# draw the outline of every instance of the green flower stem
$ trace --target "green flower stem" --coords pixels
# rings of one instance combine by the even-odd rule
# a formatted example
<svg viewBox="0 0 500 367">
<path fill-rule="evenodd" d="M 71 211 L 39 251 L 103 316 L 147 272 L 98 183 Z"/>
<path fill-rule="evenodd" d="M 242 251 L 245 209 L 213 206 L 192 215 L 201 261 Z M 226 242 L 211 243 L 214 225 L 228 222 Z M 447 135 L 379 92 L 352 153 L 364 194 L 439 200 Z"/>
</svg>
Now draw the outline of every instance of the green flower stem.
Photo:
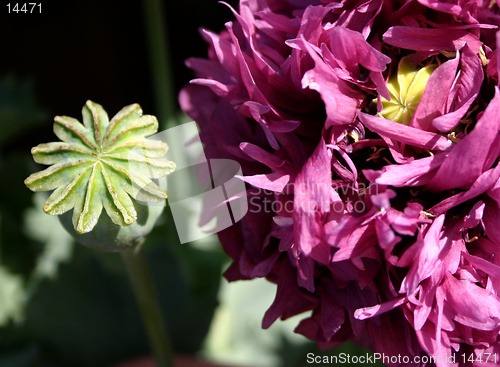
<svg viewBox="0 0 500 367">
<path fill-rule="evenodd" d="M 143 323 L 146 329 L 151 347 L 158 367 L 174 367 L 173 357 L 165 326 L 161 314 L 159 302 L 149 270 L 146 258 L 139 247 L 139 251 L 129 250 L 121 251 L 143 319 Z"/>
<path fill-rule="evenodd" d="M 177 102 L 176 95 L 174 88 L 174 81 L 170 56 L 168 31 L 161 0 L 145 0 L 143 4 L 145 24 L 150 57 L 149 56 L 152 73 L 151 77 L 154 85 L 157 114 L 161 122 L 161 127 L 166 129 L 175 125 L 176 107 Z"/>
<path fill-rule="evenodd" d="M 176 95 L 170 55 L 168 31 L 161 0 L 144 0 L 143 9 L 149 53 L 149 57 L 157 112 L 162 128 L 166 129 L 175 125 L 176 107 Z M 123 256 L 141 309 L 143 319 L 155 357 L 158 367 L 173 367 L 173 357 L 162 319 L 158 301 L 149 272 L 146 260 L 142 252 L 136 253 L 132 251 L 122 251 Z"/>
</svg>

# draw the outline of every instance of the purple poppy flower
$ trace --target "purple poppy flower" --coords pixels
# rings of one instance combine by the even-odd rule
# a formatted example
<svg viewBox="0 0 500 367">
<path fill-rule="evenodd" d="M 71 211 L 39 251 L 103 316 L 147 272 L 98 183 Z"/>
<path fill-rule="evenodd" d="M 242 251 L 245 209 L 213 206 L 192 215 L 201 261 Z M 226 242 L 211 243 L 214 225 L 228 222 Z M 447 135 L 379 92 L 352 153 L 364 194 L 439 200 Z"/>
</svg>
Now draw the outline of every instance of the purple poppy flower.
<svg viewBox="0 0 500 367">
<path fill-rule="evenodd" d="M 348 1 L 312 0 L 245 0 L 233 11 L 235 19 L 219 34 L 201 31 L 209 45 L 208 59 L 191 59 L 186 62 L 198 76 L 180 93 L 181 108 L 199 123 L 209 157 L 236 159 L 241 165 L 248 188 L 249 212 L 238 224 L 220 233 L 221 244 L 234 261 L 225 276 L 230 280 L 264 277 L 277 285 L 277 296 L 262 320 L 265 328 L 275 322 L 310 310 L 295 330 L 328 349 L 350 339 L 387 355 L 434 356 L 433 362 L 416 364 L 385 361 L 390 366 L 487 366 L 463 357 L 500 352 L 500 103 L 498 54 L 500 15 L 499 4 L 490 1 L 436 0 L 401 1 L 391 0 Z"/>
</svg>

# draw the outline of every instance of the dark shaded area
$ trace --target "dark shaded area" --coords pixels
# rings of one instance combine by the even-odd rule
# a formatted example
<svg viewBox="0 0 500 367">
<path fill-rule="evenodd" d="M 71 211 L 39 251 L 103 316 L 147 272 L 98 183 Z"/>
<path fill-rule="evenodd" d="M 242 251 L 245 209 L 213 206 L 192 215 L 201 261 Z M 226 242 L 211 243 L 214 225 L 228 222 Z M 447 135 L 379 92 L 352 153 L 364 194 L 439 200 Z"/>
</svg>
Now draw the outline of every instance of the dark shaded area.
<svg viewBox="0 0 500 367">
<path fill-rule="evenodd" d="M 0 77 L 8 75 L 20 79 L 28 78 L 33 82 L 37 101 L 48 113 L 48 119 L 41 127 L 24 132 L 22 144 L 19 140 L 11 140 L 6 148 L 19 149 L 45 141 L 52 136 L 51 131 L 52 117 L 57 114 L 79 117 L 81 109 L 88 98 L 99 103 L 112 115 L 125 105 L 137 102 L 149 113 L 155 113 L 152 91 L 147 45 L 145 36 L 142 1 L 65 1 L 43 1 L 41 15 L 36 11 L 32 14 L 9 12 L 5 2 L 0 11 Z M 207 48 L 198 31 L 202 27 L 219 31 L 232 16 L 229 8 L 215 0 L 193 0 L 189 1 L 162 1 L 168 24 L 175 87 L 177 91 L 192 78 L 191 71 L 184 66 L 184 59 L 193 56 L 205 56 Z M 10 121 L 0 121 L 2 127 Z M 238 1 L 227 1 L 234 6 Z"/>
</svg>

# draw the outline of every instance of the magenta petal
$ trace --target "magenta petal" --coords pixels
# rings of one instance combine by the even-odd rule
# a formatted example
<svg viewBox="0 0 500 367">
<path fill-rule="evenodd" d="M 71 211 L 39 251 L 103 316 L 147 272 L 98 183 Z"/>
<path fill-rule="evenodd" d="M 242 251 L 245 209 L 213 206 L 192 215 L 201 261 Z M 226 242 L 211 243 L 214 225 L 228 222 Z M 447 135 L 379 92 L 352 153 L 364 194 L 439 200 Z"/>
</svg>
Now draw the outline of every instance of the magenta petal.
<svg viewBox="0 0 500 367">
<path fill-rule="evenodd" d="M 332 262 L 340 262 L 345 260 L 349 260 L 359 269 L 364 270 L 365 268 L 361 258 L 364 257 L 377 258 L 378 256 L 374 250 L 377 238 L 376 238 L 374 226 L 362 225 L 359 224 L 359 220 L 348 216 L 345 220 L 344 217 L 341 222 L 328 233 L 328 243 L 333 247 L 339 247 L 332 258 Z"/>
<path fill-rule="evenodd" d="M 226 99 L 221 99 L 214 95 L 212 91 L 207 88 L 196 85 L 187 85 L 181 92 L 179 96 L 179 102 L 183 109 L 188 115 L 199 123 L 201 127 L 200 137 L 203 142 L 207 142 L 205 148 L 205 152 L 208 157 L 217 156 L 240 160 L 249 160 L 238 147 L 243 138 L 248 139 L 247 141 L 257 142 L 258 140 L 252 137 L 252 129 L 243 116 L 239 115 L 229 103 Z M 216 151 L 221 149 L 225 150 L 223 155 L 217 155 Z"/>
<path fill-rule="evenodd" d="M 385 83 L 385 80 L 382 74 L 383 73 L 371 73 L 370 76 L 371 79 L 376 86 L 376 89 L 379 94 L 384 98 L 388 100 L 390 100 L 390 94 Z"/>
<path fill-rule="evenodd" d="M 488 191 L 488 196 L 495 200 L 497 203 L 498 204 L 500 205 L 500 180 L 497 180 L 494 184 Z"/>
<path fill-rule="evenodd" d="M 435 9 L 439 11 L 444 12 L 458 16 L 461 15 L 461 14 L 463 10 L 461 6 L 457 4 L 451 3 L 447 3 L 442 1 L 430 0 L 418 0 L 419 3 L 428 7 L 432 9 Z"/>
<path fill-rule="evenodd" d="M 302 82 L 302 87 L 316 90 L 321 96 L 325 104 L 328 119 L 326 127 L 351 123 L 354 120 L 362 95 L 351 87 L 349 83 L 339 78 L 305 39 L 302 39 L 303 46 L 314 61 L 315 67 L 305 73 Z"/>
<path fill-rule="evenodd" d="M 409 214 L 407 210 L 403 213 L 402 213 L 392 208 L 387 211 L 387 217 L 390 224 L 394 231 L 402 235 L 410 236 L 414 236 L 418 228 L 421 223 L 430 223 L 430 220 L 420 218 L 421 215 L 420 210 L 418 212 Z M 422 207 L 417 204 L 417 207 Z"/>
<path fill-rule="evenodd" d="M 328 342 L 336 334 L 342 325 L 345 321 L 345 313 L 344 308 L 339 305 L 330 297 L 326 294 L 324 294 L 322 300 L 322 304 L 321 323 L 325 338 Z"/>
<path fill-rule="evenodd" d="M 236 80 L 223 68 L 221 64 L 216 61 L 203 59 L 199 58 L 190 58 L 185 61 L 186 66 L 193 69 L 200 75 L 210 75 L 210 79 L 216 80 L 226 85 L 236 84 Z M 190 82 L 193 83 L 193 81 Z"/>
<path fill-rule="evenodd" d="M 351 29 L 362 34 L 364 38 L 368 38 L 370 34 L 371 28 L 375 18 L 381 10 L 384 0 L 370 0 L 356 3 L 342 2 L 337 3 L 327 0 L 322 0 L 323 3 L 329 3 L 328 7 L 339 14 L 341 10 L 336 8 L 341 8 L 342 10 L 341 14 L 335 25 Z"/>
<path fill-rule="evenodd" d="M 500 299 L 492 293 L 466 280 L 459 280 L 449 273 L 446 273 L 446 279 L 443 284 L 446 290 L 446 298 L 447 302 L 454 313 L 454 320 L 466 326 L 480 330 L 493 330 L 500 327 Z"/>
<path fill-rule="evenodd" d="M 300 40 L 302 38 L 306 40 L 312 44 L 319 44 L 319 40 L 324 31 L 323 27 L 321 25 L 324 18 L 326 14 L 331 10 L 326 7 L 320 6 L 308 6 L 305 10 L 303 16 L 308 21 L 301 22 L 299 31 L 297 35 L 297 39 L 288 41 L 285 43 L 291 47 L 302 49 L 302 44 Z"/>
<path fill-rule="evenodd" d="M 485 161 L 484 167 L 492 167 L 500 156 L 500 133 L 496 138 L 492 144 L 486 160 Z"/>
<path fill-rule="evenodd" d="M 253 278 L 258 277 L 263 277 L 267 276 L 276 262 L 280 255 L 279 251 L 274 253 L 268 258 L 259 263 L 253 268 L 251 274 L 249 275 Z"/>
<path fill-rule="evenodd" d="M 317 147 L 300 172 L 295 180 L 294 193 L 294 227 L 295 237 L 298 243 L 305 255 L 309 255 L 315 246 L 319 244 L 324 236 L 324 228 L 321 224 L 320 219 L 321 214 L 329 211 L 332 199 L 331 166 L 331 156 L 323 140 L 321 140 Z"/>
<path fill-rule="evenodd" d="M 385 70 L 391 59 L 370 45 L 360 33 L 351 30 L 343 27 L 336 27 L 331 30 L 330 37 L 330 41 L 332 46 L 332 54 L 341 67 L 347 70 L 354 71 L 351 69 L 359 64 L 372 71 L 381 72 Z"/>
<path fill-rule="evenodd" d="M 456 101 L 452 101 L 454 111 L 441 116 L 440 116 L 433 120 L 432 124 L 439 130 L 445 132 L 450 130 L 458 124 L 460 120 L 465 114 L 478 95 L 483 81 L 483 68 L 479 57 L 470 51 L 469 47 L 465 47 L 461 60 L 461 71 L 459 80 L 457 82 L 459 86 L 458 93 Z M 442 88 L 446 90 L 444 85 Z"/>
<path fill-rule="evenodd" d="M 268 123 L 265 121 L 264 116 L 267 113 L 271 111 L 270 107 L 256 102 L 248 101 L 243 104 L 240 108 L 241 112 L 246 115 L 245 111 L 246 112 L 257 121 L 262 128 L 267 139 L 271 147 L 276 150 L 280 148 L 275 137 L 269 128 Z"/>
<path fill-rule="evenodd" d="M 411 295 L 417 287 L 419 283 L 431 276 L 432 272 L 435 271 L 437 263 L 440 261 L 440 255 L 445 243 L 440 241 L 442 234 L 441 230 L 444 222 L 445 216 L 441 215 L 434 220 L 424 237 L 423 245 L 418 255 L 418 260 L 413 262 L 407 275 L 404 279 L 401 286 L 401 291 Z"/>
<path fill-rule="evenodd" d="M 427 184 L 432 178 L 436 170 L 441 166 L 447 155 L 443 153 L 432 156 L 415 160 L 405 164 L 384 166 L 381 171 L 365 170 L 363 172 L 370 181 L 383 185 L 389 185 L 397 187 L 408 186 L 419 186 Z"/>
<path fill-rule="evenodd" d="M 222 83 L 216 80 L 207 79 L 203 79 L 199 78 L 201 79 L 195 79 L 191 80 L 190 84 L 196 84 L 202 86 L 206 86 L 210 88 L 215 94 L 222 97 L 226 97 L 230 93 L 231 89 L 228 85 Z"/>
<path fill-rule="evenodd" d="M 272 173 L 268 174 L 262 174 L 251 176 L 235 176 L 256 187 L 275 192 L 282 192 L 290 180 L 290 176 L 279 173 Z"/>
<path fill-rule="evenodd" d="M 370 115 L 359 111 L 358 116 L 360 120 L 366 127 L 384 137 L 392 139 L 405 144 L 430 150 L 436 150 L 445 151 L 450 149 L 453 144 L 449 139 L 441 135 L 427 131 L 422 130 L 389 120 L 376 116 Z"/>
<path fill-rule="evenodd" d="M 423 328 L 432 310 L 432 306 L 436 297 L 436 290 L 438 286 L 442 279 L 439 277 L 432 275 L 429 279 L 422 283 L 416 291 L 419 295 L 418 299 L 420 303 L 416 309 L 414 315 L 414 325 L 416 330 L 419 330 Z"/>
<path fill-rule="evenodd" d="M 243 84 L 247 90 L 249 95 L 252 100 L 248 102 L 246 106 L 248 107 L 251 117 L 254 117 L 259 123 L 264 131 L 269 143 L 274 149 L 278 149 L 277 141 L 265 122 L 262 118 L 262 113 L 265 113 L 261 106 L 265 106 L 269 112 L 271 109 L 270 104 L 260 89 L 256 82 L 256 75 L 260 75 L 254 61 L 246 57 L 240 47 L 236 47 L 236 55 L 239 62 L 242 81 Z M 229 27 L 234 44 L 238 45 L 239 43 L 231 27 Z"/>
<path fill-rule="evenodd" d="M 396 197 L 396 193 L 392 190 L 388 189 L 380 193 L 378 191 L 378 186 L 374 185 L 375 189 L 376 190 L 374 194 L 370 196 L 370 200 L 373 204 L 379 208 L 383 208 L 387 210 L 391 209 L 390 208 L 390 200 Z"/>
<path fill-rule="evenodd" d="M 479 257 L 471 255 L 467 253 L 463 252 L 462 255 L 468 261 L 478 269 L 479 269 L 491 276 L 495 278 L 500 279 L 500 266 L 497 265 L 492 263 L 491 262 Z"/>
<path fill-rule="evenodd" d="M 498 52 L 494 52 L 489 60 L 486 70 L 488 76 L 498 79 L 498 70 L 499 66 L 498 59 Z"/>
<path fill-rule="evenodd" d="M 436 364 L 435 362 L 436 367 L 459 367 L 459 363 L 452 363 L 450 358 L 452 357 L 451 348 L 449 339 L 446 333 L 441 333 L 440 338 L 441 339 L 437 340 L 436 335 L 436 329 L 434 325 L 428 323 L 420 330 L 416 330 L 417 337 L 422 347 L 423 347 L 427 354 L 432 356 L 435 358 Z"/>
<path fill-rule="evenodd" d="M 270 307 L 266 312 L 262 322 L 262 328 L 265 329 L 269 328 L 279 317 L 285 313 L 290 304 L 299 303 L 302 297 L 294 275 L 290 269 L 282 269 L 281 271 L 283 276 L 280 278 L 281 282 L 277 284 L 277 293 L 272 305 Z"/>
<path fill-rule="evenodd" d="M 390 58 L 386 56 L 376 48 L 367 42 L 362 35 L 349 29 L 342 27 L 335 27 L 330 30 L 330 45 L 323 43 L 320 48 L 320 53 L 326 63 L 338 77 L 363 89 L 370 90 L 377 89 L 385 97 L 390 98 L 382 72 L 387 69 L 387 65 L 391 62 Z"/>
<path fill-rule="evenodd" d="M 472 208 L 464 219 L 464 227 L 467 228 L 473 228 L 480 224 L 483 216 L 485 207 L 485 203 L 481 200 L 477 202 L 476 203 Z"/>
<path fill-rule="evenodd" d="M 377 236 L 379 243 L 380 247 L 388 253 L 392 251 L 394 247 L 401 239 L 399 236 L 396 236 L 390 225 L 386 221 L 382 220 L 376 220 L 375 225 Z"/>
<path fill-rule="evenodd" d="M 383 36 L 383 40 L 390 45 L 407 49 L 418 51 L 426 51 L 439 52 L 443 51 L 454 52 L 463 48 L 466 44 L 471 48 L 473 52 L 478 53 L 482 43 L 481 41 L 467 31 L 452 29 L 442 29 L 420 28 L 401 26 L 395 26 L 388 29 Z"/>
<path fill-rule="evenodd" d="M 297 270 L 297 281 L 299 286 L 304 288 L 311 292 L 315 292 L 314 276 L 315 262 L 313 258 L 303 256 L 297 258 L 296 262 Z M 322 258 L 325 260 L 329 257 L 327 256 Z"/>
<path fill-rule="evenodd" d="M 439 116 L 445 112 L 446 102 L 448 98 L 448 93 L 443 93 L 443 91 L 451 90 L 457 71 L 459 60 L 459 56 L 443 63 L 432 73 L 427 83 L 424 93 L 415 113 L 411 123 L 411 126 L 422 130 L 429 131 L 433 130 L 432 121 L 435 117 Z"/>
<path fill-rule="evenodd" d="M 391 310 L 398 307 L 407 302 L 407 297 L 401 297 L 390 301 L 380 304 L 374 306 L 357 309 L 354 313 L 354 317 L 359 320 L 363 320 L 382 314 Z"/>
<path fill-rule="evenodd" d="M 489 239 L 498 245 L 500 245 L 500 206 L 497 202 L 490 199 L 486 201 L 485 211 L 483 217 L 484 228 L 485 232 Z"/>
<path fill-rule="evenodd" d="M 287 16 L 280 14 L 274 13 L 270 11 L 264 11 L 259 13 L 259 17 L 266 23 L 267 27 L 260 27 L 271 37 L 277 37 L 280 32 L 287 34 L 293 34 L 297 33 L 296 27 L 290 20 Z"/>
<path fill-rule="evenodd" d="M 482 194 L 494 186 L 498 181 L 500 177 L 500 164 L 498 166 L 483 173 L 472 185 L 470 189 L 448 197 L 433 207 L 428 210 L 428 212 L 434 215 L 439 215 L 444 213 L 450 209 L 464 202 Z"/>
<path fill-rule="evenodd" d="M 352 174 L 352 180 L 357 186 L 357 182 L 358 174 L 357 169 L 354 163 L 349 156 L 344 150 L 340 148 L 336 145 L 328 145 L 328 147 L 333 149 L 338 152 L 341 156 L 346 162 L 351 170 Z"/>
<path fill-rule="evenodd" d="M 250 143 L 241 143 L 240 146 L 241 151 L 242 151 L 250 157 L 255 160 L 266 165 L 274 171 L 295 176 L 298 170 L 285 160 L 278 157 L 272 154 L 257 146 Z"/>
<path fill-rule="evenodd" d="M 496 51 L 493 58 L 495 62 L 493 63 L 492 67 L 496 67 L 496 72 L 497 78 L 500 77 L 500 61 L 499 63 L 500 54 L 499 56 L 500 50 L 500 34 L 498 31 L 496 34 Z"/>
<path fill-rule="evenodd" d="M 442 191 L 455 188 L 464 188 L 470 186 L 483 172 L 485 168 L 484 165 L 488 156 L 489 151 L 499 132 L 500 128 L 500 116 L 498 112 L 500 109 L 500 93 L 497 87 L 495 96 L 489 104 L 484 113 L 477 123 L 474 129 L 451 150 L 447 158 L 440 167 L 433 179 L 429 182 L 428 187 L 431 190 Z"/>
<path fill-rule="evenodd" d="M 214 33 L 204 29 L 201 31 L 206 41 L 208 41 L 212 46 L 215 52 L 215 54 L 220 65 L 229 75 L 238 75 L 239 66 L 237 58 L 234 57 L 234 53 L 232 45 L 228 40 Z M 217 74 L 213 75 L 211 71 L 208 75 L 216 78 Z"/>
</svg>

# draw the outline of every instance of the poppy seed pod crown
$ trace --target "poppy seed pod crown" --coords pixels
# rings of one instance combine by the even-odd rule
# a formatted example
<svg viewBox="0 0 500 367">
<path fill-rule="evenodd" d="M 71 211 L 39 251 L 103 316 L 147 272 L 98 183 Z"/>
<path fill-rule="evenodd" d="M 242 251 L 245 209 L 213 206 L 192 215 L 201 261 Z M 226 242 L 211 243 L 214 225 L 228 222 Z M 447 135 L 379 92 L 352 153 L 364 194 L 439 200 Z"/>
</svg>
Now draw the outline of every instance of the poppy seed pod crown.
<svg viewBox="0 0 500 367">
<path fill-rule="evenodd" d="M 164 142 L 145 139 L 158 131 L 158 123 L 156 117 L 142 114 L 142 110 L 138 103 L 125 107 L 110 120 L 101 105 L 88 100 L 83 109 L 83 124 L 71 117 L 59 116 L 55 117 L 54 132 L 62 141 L 38 145 L 32 149 L 33 158 L 38 163 L 50 165 L 47 169 L 30 175 L 25 181 L 26 186 L 34 191 L 54 190 L 45 203 L 43 208 L 46 213 L 53 215 L 63 215 L 61 221 L 69 232 L 79 241 L 87 245 L 108 250 L 117 250 L 136 245 L 151 229 L 156 219 L 162 210 L 162 206 L 150 207 L 140 204 L 136 199 L 139 192 L 142 202 L 159 203 L 167 198 L 167 194 L 152 180 L 166 175 L 175 169 L 175 164 L 164 157 L 168 147 Z M 71 218 L 66 214 L 73 208 Z"/>
</svg>

